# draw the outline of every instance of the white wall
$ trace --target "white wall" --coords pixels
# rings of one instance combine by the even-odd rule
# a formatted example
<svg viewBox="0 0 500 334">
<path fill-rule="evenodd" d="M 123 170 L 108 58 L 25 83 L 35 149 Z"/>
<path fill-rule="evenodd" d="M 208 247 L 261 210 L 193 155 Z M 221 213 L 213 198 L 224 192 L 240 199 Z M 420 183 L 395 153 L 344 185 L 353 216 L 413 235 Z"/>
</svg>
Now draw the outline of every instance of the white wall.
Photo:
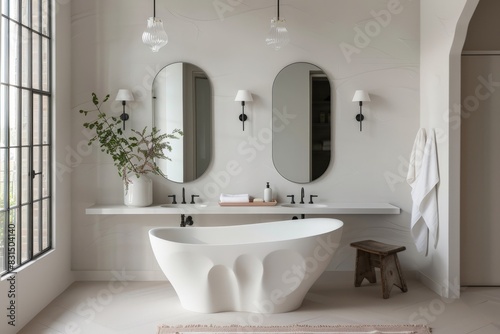
<svg viewBox="0 0 500 334">
<path fill-rule="evenodd" d="M 420 60 L 421 74 L 421 126 L 428 129 L 435 129 L 437 136 L 437 145 L 440 179 L 438 190 L 439 220 L 439 236 L 436 249 L 430 248 L 430 254 L 421 270 L 422 280 L 440 294 L 447 297 L 455 297 L 459 296 L 460 276 L 460 133 L 460 57 L 469 21 L 479 0 L 449 0 L 443 1 L 421 0 L 421 56 Z"/>
<path fill-rule="evenodd" d="M 12 299 L 7 297 L 10 286 L 9 282 L 5 280 L 0 281 L 0 307 L 2 311 L 2 319 L 0 323 L 0 333 L 5 334 L 16 333 L 51 301 L 68 287 L 73 281 L 73 276 L 70 270 L 71 236 L 71 181 L 70 172 L 72 159 L 69 145 L 71 134 L 69 126 L 71 122 L 70 92 L 71 70 L 68 46 L 71 42 L 70 35 L 71 24 L 70 19 L 70 4 L 56 4 L 55 37 L 58 41 L 54 53 L 57 66 L 54 72 L 55 83 L 54 108 L 55 115 L 53 126 L 57 129 L 55 139 L 55 160 L 59 167 L 55 174 L 55 178 L 53 182 L 54 198 L 54 224 L 55 241 L 54 250 L 20 270 L 15 276 L 15 303 L 16 307 L 15 320 L 15 327 L 9 325 L 6 317 L 8 304 Z"/>
<path fill-rule="evenodd" d="M 342 245 L 330 270 L 354 270 L 354 250 L 349 245 L 350 241 L 371 238 L 408 247 L 400 259 L 406 270 L 421 268 L 425 256 L 416 252 L 409 233 L 410 189 L 405 182 L 405 168 L 419 123 L 419 2 L 408 0 L 389 8 L 386 0 L 329 1 L 325 0 L 290 0 L 282 3 L 281 13 L 287 19 L 292 43 L 279 52 L 266 48 L 264 40 L 276 8 L 266 0 L 247 0 L 232 6 L 226 1 L 157 1 L 157 15 L 164 19 L 170 43 L 156 54 L 141 43 L 141 35 L 151 10 L 141 2 L 130 0 L 73 0 L 73 26 L 73 45 L 72 145 L 78 147 L 87 140 L 82 125 L 85 119 L 77 113 L 78 109 L 89 107 L 90 93 L 94 91 L 101 97 L 110 92 L 113 98 L 120 87 L 133 89 L 136 101 L 127 105 L 131 118 L 128 124 L 137 129 L 151 123 L 151 83 L 156 72 L 167 64 L 179 61 L 190 62 L 202 68 L 210 76 L 214 92 L 214 156 L 208 171 L 198 180 L 182 185 L 155 178 L 155 203 L 166 203 L 168 194 L 180 194 L 184 185 L 187 194 L 198 193 L 203 201 L 216 201 L 220 192 L 233 193 L 247 192 L 262 198 L 265 182 L 269 181 L 279 201 L 287 201 L 286 194 L 299 195 L 301 185 L 291 183 L 279 175 L 273 166 L 270 136 L 273 80 L 280 70 L 292 62 L 305 61 L 321 67 L 331 80 L 334 93 L 333 112 L 332 163 L 324 176 L 305 186 L 306 195 L 319 194 L 319 201 L 348 202 L 389 202 L 402 208 L 401 215 L 363 216 L 348 215 L 338 217 L 346 223 Z M 111 271 L 126 271 L 132 279 L 163 278 L 150 249 L 146 231 L 155 226 L 175 226 L 179 224 L 178 216 L 89 216 L 83 210 L 95 203 L 122 203 L 122 185 L 111 160 L 94 149 L 89 153 L 83 152 L 72 174 L 73 185 L 72 200 L 73 217 L 72 264 L 80 279 L 109 278 Z M 282 219 L 290 216 L 197 216 L 193 217 L 198 226 L 256 222 Z M 351 101 L 355 89 L 366 89 L 373 99 L 364 106 L 365 119 L 362 133 L 354 118 L 359 106 Z M 238 117 L 242 107 L 234 98 L 238 89 L 250 89 L 255 99 L 244 108 L 249 117 L 243 133 Z M 122 110 L 119 102 L 111 101 L 106 108 L 117 114 Z M 226 3 L 225 12 L 218 12 L 214 4 Z M 229 164 L 237 164 L 236 171 L 230 175 L 227 169 Z"/>
</svg>

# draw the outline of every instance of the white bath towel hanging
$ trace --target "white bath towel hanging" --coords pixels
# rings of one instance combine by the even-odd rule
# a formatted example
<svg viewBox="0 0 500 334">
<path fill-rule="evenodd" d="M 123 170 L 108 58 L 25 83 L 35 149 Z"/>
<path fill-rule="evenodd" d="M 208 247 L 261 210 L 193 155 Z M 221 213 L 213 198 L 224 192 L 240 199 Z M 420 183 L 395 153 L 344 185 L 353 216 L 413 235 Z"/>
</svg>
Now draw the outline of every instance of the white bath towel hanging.
<svg viewBox="0 0 500 334">
<path fill-rule="evenodd" d="M 426 141 L 426 132 L 424 128 L 421 128 L 418 132 L 414 143 L 410 158 L 408 174 L 407 175 L 407 182 L 411 187 L 413 185 L 419 173 L 422 162 Z"/>
<path fill-rule="evenodd" d="M 433 130 L 425 141 L 425 147 L 421 151 L 422 143 L 422 128 L 417 135 L 410 161 L 410 169 L 407 177 L 407 181 L 412 188 L 411 194 L 413 202 L 411 218 L 411 232 L 418 251 L 428 250 L 429 234 L 432 236 L 435 244 L 437 243 L 438 223 L 438 212 L 436 186 L 439 182 L 439 177 L 437 155 L 435 137 Z M 414 157 L 413 166 L 412 165 L 412 157 Z"/>
</svg>

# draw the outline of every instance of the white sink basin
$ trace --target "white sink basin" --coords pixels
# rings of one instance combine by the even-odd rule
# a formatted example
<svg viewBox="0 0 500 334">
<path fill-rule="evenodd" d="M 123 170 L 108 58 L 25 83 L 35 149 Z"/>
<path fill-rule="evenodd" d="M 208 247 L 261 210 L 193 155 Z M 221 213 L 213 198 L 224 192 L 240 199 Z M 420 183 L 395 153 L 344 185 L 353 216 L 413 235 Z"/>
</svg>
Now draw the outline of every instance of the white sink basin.
<svg viewBox="0 0 500 334">
<path fill-rule="evenodd" d="M 328 206 L 325 204 L 312 204 L 306 203 L 304 204 L 284 204 L 280 205 L 283 207 L 296 208 L 325 208 Z"/>
<path fill-rule="evenodd" d="M 180 208 L 178 209 L 187 208 L 185 209 L 192 208 L 204 208 L 208 206 L 208 204 L 202 203 L 200 204 L 165 204 L 161 205 L 161 207 L 168 208 Z"/>
</svg>

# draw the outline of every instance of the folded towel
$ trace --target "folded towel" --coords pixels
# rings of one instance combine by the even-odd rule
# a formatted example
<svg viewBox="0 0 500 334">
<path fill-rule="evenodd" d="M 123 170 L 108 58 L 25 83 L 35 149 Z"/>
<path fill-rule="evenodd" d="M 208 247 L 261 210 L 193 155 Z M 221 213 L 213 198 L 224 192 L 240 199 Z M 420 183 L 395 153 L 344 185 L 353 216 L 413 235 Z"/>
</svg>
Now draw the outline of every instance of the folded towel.
<svg viewBox="0 0 500 334">
<path fill-rule="evenodd" d="M 250 202 L 250 198 L 249 194 L 221 194 L 220 197 L 220 202 L 223 203 L 237 203 Z"/>
<path fill-rule="evenodd" d="M 439 176 L 435 136 L 433 130 L 426 142 L 421 159 L 420 166 L 413 172 L 415 176 L 411 175 L 406 179 L 413 181 L 410 185 L 412 188 L 411 195 L 413 202 L 411 221 L 411 232 L 418 251 L 428 250 L 428 238 L 429 231 L 433 238 L 436 246 L 437 242 L 438 224 L 438 212 L 436 186 L 439 182 Z M 420 140 L 418 135 L 416 141 Z"/>
</svg>

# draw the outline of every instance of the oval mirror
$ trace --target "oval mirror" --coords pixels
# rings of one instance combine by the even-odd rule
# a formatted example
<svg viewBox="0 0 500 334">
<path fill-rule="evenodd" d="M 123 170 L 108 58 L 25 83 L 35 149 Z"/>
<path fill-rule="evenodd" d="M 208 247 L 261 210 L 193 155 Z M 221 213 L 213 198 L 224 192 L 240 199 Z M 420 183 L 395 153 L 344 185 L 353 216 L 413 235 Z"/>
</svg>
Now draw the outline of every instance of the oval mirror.
<svg viewBox="0 0 500 334">
<path fill-rule="evenodd" d="M 273 125 L 272 148 L 273 162 L 277 170 L 284 178 L 297 183 L 307 183 L 315 180 L 322 176 L 328 168 L 331 157 L 331 87 L 328 78 L 322 69 L 312 64 L 300 62 L 289 65 L 279 72 L 273 84 L 272 100 L 273 110 L 272 119 Z"/>
<path fill-rule="evenodd" d="M 157 73 L 152 85 L 153 107 L 153 123 L 162 133 L 170 133 L 175 129 L 181 129 L 184 134 L 179 140 L 171 140 L 172 151 L 165 154 L 171 160 L 163 160 L 157 162 L 162 171 L 170 181 L 181 183 L 192 181 L 200 177 L 207 169 L 211 161 L 212 151 L 212 88 L 207 74 L 200 68 L 190 63 L 178 62 L 166 66 Z"/>
</svg>

